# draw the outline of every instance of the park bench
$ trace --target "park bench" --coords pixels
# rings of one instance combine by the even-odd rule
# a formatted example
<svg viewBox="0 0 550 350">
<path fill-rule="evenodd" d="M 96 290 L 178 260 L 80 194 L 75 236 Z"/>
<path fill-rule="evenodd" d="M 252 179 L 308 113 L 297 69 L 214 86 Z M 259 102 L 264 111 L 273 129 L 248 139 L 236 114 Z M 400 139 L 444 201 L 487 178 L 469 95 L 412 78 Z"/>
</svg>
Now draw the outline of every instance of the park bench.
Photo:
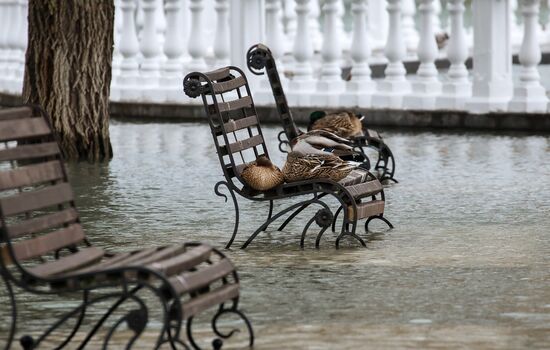
<svg viewBox="0 0 550 350">
<path fill-rule="evenodd" d="M 114 333 L 126 324 L 131 335 L 126 348 L 131 348 L 149 323 L 148 303 L 155 300 L 144 299 L 143 293 L 156 297 L 155 306 L 161 305 L 161 327 L 156 343 L 149 347 L 191 348 L 200 349 L 193 336 L 192 321 L 195 316 L 210 308 L 216 311 L 211 323 L 217 338 L 213 341 L 214 348 L 221 348 L 222 339 L 234 333 L 222 333 L 217 329 L 221 315 L 234 314 L 243 320 L 249 333 L 250 347 L 253 343 L 253 333 L 249 321 L 238 308 L 240 285 L 238 275 L 232 263 L 223 253 L 207 244 L 199 243 L 187 243 L 113 254 L 93 245 L 84 233 L 58 145 L 51 129 L 48 116 L 38 107 L 24 107 L 0 110 L 0 186 L 0 273 L 11 302 L 2 306 L 2 312 L 11 308 L 11 324 L 9 329 L 7 349 L 15 338 L 18 313 L 14 286 L 31 293 L 55 295 L 67 299 L 77 296 L 82 298 L 80 304 L 46 329 L 39 337 L 34 339 L 28 334 L 19 338 L 24 349 L 42 348 L 44 339 L 63 326 L 70 330 L 57 348 L 61 348 L 68 344 L 75 345 L 75 336 L 83 323 L 87 309 L 100 306 L 111 300 L 103 315 L 85 335 L 79 348 L 84 348 L 109 317 L 122 314 L 110 328 L 102 341 L 106 349 Z M 185 322 L 188 343 L 180 336 Z M 75 320 L 71 326 L 67 324 L 70 319 Z"/>
<path fill-rule="evenodd" d="M 252 73 L 258 75 L 263 75 L 265 68 L 275 102 L 277 112 L 279 116 L 284 130 L 278 134 L 279 144 L 279 148 L 281 152 L 286 152 L 288 148 L 288 143 L 302 133 L 295 123 L 291 110 L 288 105 L 287 101 L 277 68 L 275 60 L 269 48 L 262 44 L 255 44 L 247 51 L 247 66 Z M 387 181 L 399 182 L 394 178 L 395 170 L 395 160 L 392 151 L 384 141 L 380 133 L 375 130 L 364 127 L 363 131 L 364 136 L 353 137 L 351 140 L 357 149 L 361 150 L 364 157 L 367 158 L 364 148 L 370 148 L 376 151 L 378 156 L 374 167 L 375 173 L 379 173 L 378 178 L 382 181 L 389 180 Z"/>
<path fill-rule="evenodd" d="M 333 229 L 339 213 L 344 211 L 342 227 L 335 242 L 337 248 L 341 239 L 350 236 L 365 246 L 365 242 L 356 233 L 357 221 L 363 219 L 367 219 L 364 230 L 368 231 L 368 223 L 375 218 L 380 219 L 391 227 L 391 223 L 383 216 L 385 202 L 384 191 L 380 182 L 371 174 L 365 170 L 356 170 L 338 183 L 327 179 L 317 179 L 286 183 L 266 191 L 258 191 L 251 189 L 241 177 L 241 173 L 248 163 L 263 155 L 269 159 L 269 155 L 246 77 L 240 68 L 230 66 L 204 73 L 198 72 L 189 73 L 183 80 L 184 92 L 190 97 L 195 98 L 201 96 L 225 180 L 219 181 L 214 188 L 216 194 L 227 199 L 226 195 L 220 192 L 220 186 L 226 187 L 233 201 L 235 213 L 235 222 L 233 232 L 226 248 L 231 246 L 236 236 L 239 225 L 239 207 L 236 194 L 249 201 L 269 201 L 269 210 L 266 221 L 258 227 L 240 248 L 246 248 L 261 232 L 266 230 L 271 223 L 287 214 L 291 213 L 278 228 L 279 232 L 299 214 L 305 209 L 313 205 L 321 207 L 304 226 L 299 244 L 303 247 L 307 231 L 314 222 L 320 227 L 315 243 L 318 248 L 323 233 L 332 225 Z M 313 196 L 286 207 L 273 216 L 273 202 L 294 197 L 308 196 Z M 335 215 L 322 199 L 326 196 L 334 196 L 340 205 Z"/>
</svg>

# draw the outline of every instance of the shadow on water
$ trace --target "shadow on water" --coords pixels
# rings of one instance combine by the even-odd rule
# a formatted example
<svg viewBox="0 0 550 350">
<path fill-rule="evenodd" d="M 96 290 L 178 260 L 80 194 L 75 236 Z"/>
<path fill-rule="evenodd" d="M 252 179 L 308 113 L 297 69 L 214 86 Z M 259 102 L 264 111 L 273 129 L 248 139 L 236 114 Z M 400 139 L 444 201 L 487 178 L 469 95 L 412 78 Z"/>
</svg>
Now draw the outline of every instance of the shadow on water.
<svg viewBox="0 0 550 350">
<path fill-rule="evenodd" d="M 380 232 L 367 234 L 368 250 L 353 246 L 337 251 L 333 248 L 334 235 L 326 233 L 320 250 L 313 249 L 315 234 L 308 236 L 306 250 L 299 250 L 300 223 L 291 223 L 284 232 L 269 231 L 261 234 L 247 251 L 231 250 L 230 255 L 242 274 L 242 305 L 257 327 L 258 349 L 432 348 L 451 347 L 478 348 L 544 348 L 550 341 L 550 137 L 515 134 L 408 132 L 387 130 L 384 134 L 396 157 L 398 185 L 387 187 L 387 215 L 397 228 L 390 231 L 374 226 Z M 155 123 L 131 123 L 115 121 L 110 129 L 115 157 L 109 164 L 69 164 L 69 170 L 85 228 L 94 243 L 112 250 L 130 250 L 152 244 L 157 245 L 199 240 L 222 246 L 228 241 L 234 217 L 231 205 L 213 193 L 213 185 L 222 177 L 208 128 L 201 124 Z M 242 203 L 243 214 L 238 242 L 243 242 L 267 212 L 267 203 Z M 33 303 L 34 297 L 22 296 L 28 300 L 21 312 L 30 329 L 38 329 L 45 321 L 41 317 L 44 309 L 57 313 L 62 302 Z M 264 130 L 273 161 L 281 167 L 285 160 L 276 147 L 277 128 L 268 126 Z"/>
</svg>

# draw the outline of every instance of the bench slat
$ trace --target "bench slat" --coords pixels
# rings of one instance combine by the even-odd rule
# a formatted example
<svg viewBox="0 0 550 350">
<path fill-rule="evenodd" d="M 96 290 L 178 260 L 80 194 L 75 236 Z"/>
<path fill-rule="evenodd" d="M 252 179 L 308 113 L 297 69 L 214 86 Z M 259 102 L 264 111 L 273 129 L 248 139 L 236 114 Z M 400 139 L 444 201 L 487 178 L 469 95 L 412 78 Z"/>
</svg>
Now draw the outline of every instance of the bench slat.
<svg viewBox="0 0 550 350">
<path fill-rule="evenodd" d="M 0 199 L 0 205 L 2 208 L 4 215 L 7 216 L 27 212 L 46 207 L 67 202 L 73 200 L 73 193 L 71 187 L 68 183 L 63 183 L 48 187 L 43 189 L 30 192 L 22 192 L 17 195 Z"/>
<path fill-rule="evenodd" d="M 18 119 L 23 118 L 28 118 L 33 116 L 33 113 L 32 108 L 28 107 L 17 107 L 15 108 L 9 108 L 0 110 L 0 120 Z"/>
<path fill-rule="evenodd" d="M 66 228 L 59 230 L 31 239 L 20 242 L 13 243 L 12 246 L 14 252 L 15 258 L 19 261 L 41 256 L 45 254 L 80 242 L 85 239 L 85 235 L 80 224 L 72 224 Z"/>
<path fill-rule="evenodd" d="M 223 147 L 225 154 L 231 153 L 235 153 L 246 149 L 254 147 L 263 143 L 264 141 L 262 136 L 258 134 L 250 138 L 235 142 Z"/>
<path fill-rule="evenodd" d="M 206 75 L 212 82 L 223 79 L 229 77 L 230 73 L 230 68 L 228 67 L 224 67 L 209 72 L 205 72 L 204 75 Z"/>
<path fill-rule="evenodd" d="M 376 200 L 358 204 L 357 205 L 357 220 L 383 214 L 385 202 L 381 200 Z M 349 219 L 354 221 L 354 214 L 351 206 L 349 206 Z"/>
<path fill-rule="evenodd" d="M 227 284 L 210 292 L 206 294 L 201 295 L 190 300 L 182 304 L 183 314 L 186 319 L 187 318 L 191 317 L 207 309 L 212 306 L 218 305 L 224 302 L 239 297 L 239 284 Z"/>
<path fill-rule="evenodd" d="M 240 76 L 239 77 L 229 80 L 229 81 L 213 83 L 213 87 L 214 93 L 218 93 L 218 94 L 227 92 L 236 89 L 245 85 L 246 83 L 244 77 Z"/>
<path fill-rule="evenodd" d="M 381 192 L 383 188 L 379 180 L 370 181 L 355 185 L 346 187 L 346 190 L 348 190 L 354 198 L 364 197 L 367 196 L 374 195 Z"/>
<path fill-rule="evenodd" d="M 41 136 L 50 135 L 51 131 L 46 121 L 42 118 L 26 118 L 22 119 L 4 120 L 0 121 L 0 142 L 16 140 Z"/>
<path fill-rule="evenodd" d="M 24 145 L 20 145 L 16 147 L 0 150 L 0 161 L 29 159 L 56 155 L 60 153 L 59 147 L 56 142 L 50 142 L 46 143 Z"/>
<path fill-rule="evenodd" d="M 208 245 L 203 244 L 187 251 L 185 253 L 166 260 L 151 264 L 147 267 L 163 273 L 168 276 L 173 275 L 179 272 L 187 270 L 205 261 L 209 258 L 212 251 L 212 247 Z"/>
<path fill-rule="evenodd" d="M 64 176 L 62 165 L 58 159 L 54 161 L 51 161 L 19 167 L 12 170 L 4 171 L 0 172 L 0 190 L 4 190 L 22 187 L 62 179 Z"/>
<path fill-rule="evenodd" d="M 170 282 L 178 294 L 194 291 L 202 287 L 207 286 L 213 282 L 226 276 L 235 270 L 233 264 L 227 259 L 223 259 L 215 264 L 205 267 L 194 272 L 187 272 L 169 279 Z"/>
<path fill-rule="evenodd" d="M 78 268 L 92 264 L 100 260 L 104 256 L 104 252 L 101 248 L 93 247 L 89 247 L 80 250 L 76 253 L 63 257 L 57 260 L 52 261 L 27 269 L 27 271 L 39 277 L 45 278 L 63 273 L 69 272 Z"/>
<path fill-rule="evenodd" d="M 250 126 L 258 125 L 258 121 L 257 116 L 253 115 L 254 116 L 251 116 L 236 120 L 232 119 L 225 123 L 224 124 L 224 128 L 226 132 L 227 133 L 228 133 L 246 128 Z"/>
<path fill-rule="evenodd" d="M 61 226 L 61 225 L 75 222 L 78 218 L 78 212 L 73 208 L 68 208 L 61 211 L 23 221 L 8 226 L 8 233 L 11 238 L 19 237 L 23 235 L 40 232 L 40 231 L 55 227 Z"/>
<path fill-rule="evenodd" d="M 217 103 L 220 113 L 236 110 L 241 108 L 250 107 L 252 106 L 252 100 L 249 96 L 245 96 L 239 99 L 227 102 L 219 102 Z"/>
</svg>

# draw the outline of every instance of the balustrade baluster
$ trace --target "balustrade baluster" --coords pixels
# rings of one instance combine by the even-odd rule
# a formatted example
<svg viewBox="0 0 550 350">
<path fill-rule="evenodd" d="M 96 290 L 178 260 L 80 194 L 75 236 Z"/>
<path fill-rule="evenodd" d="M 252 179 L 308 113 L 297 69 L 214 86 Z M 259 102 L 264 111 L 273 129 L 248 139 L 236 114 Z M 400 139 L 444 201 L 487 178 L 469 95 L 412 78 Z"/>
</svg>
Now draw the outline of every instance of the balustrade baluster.
<svg viewBox="0 0 550 350">
<path fill-rule="evenodd" d="M 436 97 L 441 91 L 441 84 L 438 78 L 438 72 L 435 65 L 435 61 L 438 53 L 433 24 L 434 0 L 420 0 L 420 4 L 419 9 L 421 21 L 420 37 L 417 51 L 420 62 L 420 65 L 417 71 L 416 78 L 412 83 L 412 89 L 413 93 L 405 98 L 405 106 L 416 109 L 433 109 L 435 106 Z"/>
<path fill-rule="evenodd" d="M 120 67 L 122 56 L 120 53 L 120 39 L 122 27 L 122 16 L 120 4 L 122 0 L 115 0 L 114 4 L 115 6 L 114 20 L 113 33 L 113 41 L 114 47 L 113 47 L 112 70 L 112 75 L 113 79 L 111 81 L 114 86 L 116 79 L 113 78 L 120 74 Z"/>
<path fill-rule="evenodd" d="M 120 6 L 122 14 L 122 28 L 119 48 L 122 58 L 120 64 L 120 73 L 116 78 L 115 83 L 111 92 L 111 99 L 115 100 L 126 99 L 135 99 L 139 98 L 138 88 L 139 68 L 137 57 L 139 50 L 139 44 L 137 36 L 135 19 L 137 4 L 137 0 L 121 0 Z"/>
<path fill-rule="evenodd" d="M 346 107 L 356 107 L 367 108 L 371 106 L 371 96 L 374 89 L 375 85 L 371 78 L 371 70 L 368 63 L 368 59 L 371 53 L 370 48 L 367 20 L 367 0 L 353 0 L 351 9 L 353 14 L 353 31 L 350 52 L 352 60 L 351 78 L 347 85 L 347 91 L 342 98 L 342 104 Z"/>
<path fill-rule="evenodd" d="M 163 47 L 165 39 L 165 33 L 167 25 L 166 21 L 165 12 L 165 4 L 166 0 L 156 0 L 155 7 L 155 22 L 156 34 L 159 48 Z"/>
<path fill-rule="evenodd" d="M 308 14 L 308 18 L 309 32 L 312 38 L 312 42 L 314 51 L 318 51 L 321 49 L 323 37 L 320 28 L 319 18 L 320 16 L 320 0 L 310 0 L 309 2 L 310 10 Z"/>
<path fill-rule="evenodd" d="M 447 75 L 448 80 L 443 85 L 443 95 L 439 97 L 436 103 L 438 108 L 449 109 L 463 109 L 466 99 L 471 96 L 471 83 L 469 82 L 467 69 L 464 63 L 468 56 L 468 44 L 463 21 L 465 8 L 464 4 L 465 0 L 449 0 L 448 7 L 450 15 L 451 31 L 447 49 L 447 55 L 451 65 Z"/>
<path fill-rule="evenodd" d="M 156 13 L 158 4 L 159 4 L 157 0 L 142 0 L 144 20 L 143 32 L 141 37 L 140 46 L 140 51 L 143 57 L 140 67 L 141 75 L 141 83 L 149 86 L 158 86 L 159 78 L 160 62 L 161 44 L 158 39 L 156 21 L 157 17 Z M 144 94 L 144 98 L 152 97 L 150 89 Z"/>
<path fill-rule="evenodd" d="M 9 31 L 9 22 L 8 1 L 0 1 L 0 91 L 5 91 L 5 85 L 6 83 L 4 79 L 9 58 L 9 48 L 7 42 L 7 38 Z"/>
<path fill-rule="evenodd" d="M 311 93 L 315 87 L 315 81 L 312 76 L 312 68 L 311 61 L 313 57 L 313 49 L 312 42 L 309 31 L 308 18 L 308 14 L 310 9 L 309 4 L 309 0 L 296 0 L 297 28 L 293 51 L 294 57 L 296 61 L 294 69 L 294 77 L 289 83 L 289 87 L 292 93 L 288 96 L 290 104 L 307 105 L 311 102 Z"/>
<path fill-rule="evenodd" d="M 287 44 L 285 48 L 285 53 L 292 52 L 293 48 L 293 44 L 295 40 L 296 30 L 297 25 L 296 21 L 296 17 L 295 4 L 294 0 L 283 0 L 283 21 L 285 29 L 285 34 L 287 38 Z"/>
<path fill-rule="evenodd" d="M 284 56 L 284 34 L 280 18 L 281 14 L 281 4 L 280 0 L 266 0 L 266 44 L 270 49 L 274 57 L 277 61 L 278 70 L 281 72 L 284 70 L 280 59 Z"/>
<path fill-rule="evenodd" d="M 384 51 L 386 56 L 389 61 L 385 70 L 385 78 L 378 83 L 378 91 L 373 97 L 373 106 L 384 108 L 398 108 L 402 107 L 403 97 L 411 91 L 411 87 L 410 83 L 406 78 L 406 71 L 402 61 L 406 52 L 406 48 L 403 39 L 400 8 L 401 4 L 401 0 L 388 0 L 388 4 L 387 8 L 389 15 L 389 29 L 386 47 Z"/>
<path fill-rule="evenodd" d="M 18 59 L 18 49 L 17 51 L 18 41 L 19 23 L 21 20 L 19 9 L 19 5 L 17 0 L 7 0 L 8 12 L 8 27 L 6 44 L 8 49 L 7 53 L 6 68 L 4 76 L 6 82 L 5 87 L 6 91 L 13 92 L 13 87 L 17 69 L 19 64 Z"/>
<path fill-rule="evenodd" d="M 27 46 L 28 34 L 28 25 L 27 21 L 28 7 L 28 0 L 19 0 L 20 16 L 20 21 L 18 35 L 19 35 L 18 42 L 18 65 L 16 73 L 15 84 L 15 90 L 18 94 L 22 93 L 24 73 L 25 69 L 25 59 Z"/>
<path fill-rule="evenodd" d="M 341 78 L 340 59 L 342 55 L 341 41 L 342 39 L 338 32 L 337 25 L 337 21 L 339 21 L 338 10 L 338 0 L 326 0 L 322 9 L 324 17 L 323 42 L 321 54 L 322 54 L 322 60 L 321 73 L 317 85 L 317 101 L 316 105 L 321 106 L 338 106 L 340 95 L 345 89 L 345 83 Z"/>
<path fill-rule="evenodd" d="M 190 0 L 191 20 L 191 29 L 188 46 L 188 50 L 191 57 L 188 67 L 188 71 L 202 71 L 207 69 L 204 58 L 206 51 L 206 47 L 202 17 L 204 8 L 203 0 Z"/>
<path fill-rule="evenodd" d="M 405 42 L 407 49 L 408 53 L 415 53 L 417 49 L 419 38 L 415 25 L 416 4 L 414 0 L 403 0 L 402 5 L 402 21 L 403 33 L 405 37 Z"/>
<path fill-rule="evenodd" d="M 372 49 L 377 53 L 382 53 L 384 49 L 387 42 L 388 33 L 389 25 L 389 17 L 386 8 L 384 0 L 380 0 L 374 1 L 370 0 L 368 4 L 369 10 L 367 14 L 370 37 L 370 40 L 372 44 Z"/>
<path fill-rule="evenodd" d="M 442 27 L 440 17 L 442 11 L 441 0 L 434 0 L 433 7 L 433 15 L 432 13 L 433 19 L 433 24 L 434 32 L 437 33 L 441 33 L 445 31 Z"/>
<path fill-rule="evenodd" d="M 166 99 L 170 101 L 181 99 L 181 91 L 180 87 L 183 74 L 183 53 L 185 46 L 186 33 L 183 27 L 183 22 L 180 21 L 181 18 L 182 4 L 181 0 L 164 0 L 166 24 L 166 31 L 163 48 L 164 55 L 168 58 L 163 67 L 161 82 L 161 87 L 168 87 L 165 90 Z"/>
<path fill-rule="evenodd" d="M 214 42 L 214 53 L 216 60 L 215 67 L 225 66 L 229 64 L 230 45 L 229 47 L 230 39 L 230 32 L 228 19 L 229 1 L 227 0 L 216 0 L 215 8 L 217 21 L 216 24 L 216 32 Z"/>
<path fill-rule="evenodd" d="M 541 52 L 537 38 L 538 34 L 538 26 L 539 0 L 523 0 L 521 10 L 523 16 L 524 28 L 524 32 L 523 39 L 519 55 L 519 59 L 521 64 L 520 81 L 516 86 L 514 90 L 514 96 L 509 106 L 510 111 L 523 112 L 544 112 L 547 110 L 548 100 L 545 89 L 540 82 L 540 76 L 537 67 L 541 60 Z"/>
</svg>

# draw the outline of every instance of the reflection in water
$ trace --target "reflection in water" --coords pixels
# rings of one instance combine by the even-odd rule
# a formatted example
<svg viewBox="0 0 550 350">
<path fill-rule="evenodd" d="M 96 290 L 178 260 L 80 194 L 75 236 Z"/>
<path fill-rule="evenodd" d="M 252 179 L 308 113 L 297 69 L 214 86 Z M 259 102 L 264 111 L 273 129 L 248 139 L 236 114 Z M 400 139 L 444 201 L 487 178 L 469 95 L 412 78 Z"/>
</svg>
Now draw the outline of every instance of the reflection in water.
<svg viewBox="0 0 550 350">
<path fill-rule="evenodd" d="M 242 275 L 242 304 L 257 329 L 258 349 L 295 349 L 424 348 L 458 347 L 475 348 L 546 348 L 550 341 L 550 156 L 548 152 L 549 136 L 500 136 L 481 134 L 388 133 L 384 133 L 396 157 L 398 184 L 388 188 L 386 214 L 397 229 L 370 238 L 369 249 L 354 247 L 337 251 L 333 248 L 334 237 L 328 234 L 320 250 L 313 249 L 313 235 L 304 251 L 299 249 L 300 222 L 289 225 L 285 232 L 268 232 L 259 236 L 247 251 L 233 250 L 229 252 Z M 135 124 L 114 122 L 111 129 L 115 158 L 108 164 L 70 164 L 69 169 L 84 225 L 92 242 L 113 250 L 129 250 L 147 245 L 199 240 L 223 247 L 229 237 L 234 217 L 231 207 L 213 193 L 213 185 L 222 177 L 208 127 L 200 124 Z M 31 328 L 44 324 L 43 310 L 56 310 L 66 302 L 24 295 L 29 301 L 22 310 L 23 317 Z M 242 203 L 241 241 L 261 222 L 256 218 L 267 214 L 267 203 Z M 275 163 L 282 167 L 284 160 L 276 146 L 276 128 L 266 127 L 264 131 Z M 36 300 L 51 300 L 46 304 L 31 303 Z"/>
</svg>

